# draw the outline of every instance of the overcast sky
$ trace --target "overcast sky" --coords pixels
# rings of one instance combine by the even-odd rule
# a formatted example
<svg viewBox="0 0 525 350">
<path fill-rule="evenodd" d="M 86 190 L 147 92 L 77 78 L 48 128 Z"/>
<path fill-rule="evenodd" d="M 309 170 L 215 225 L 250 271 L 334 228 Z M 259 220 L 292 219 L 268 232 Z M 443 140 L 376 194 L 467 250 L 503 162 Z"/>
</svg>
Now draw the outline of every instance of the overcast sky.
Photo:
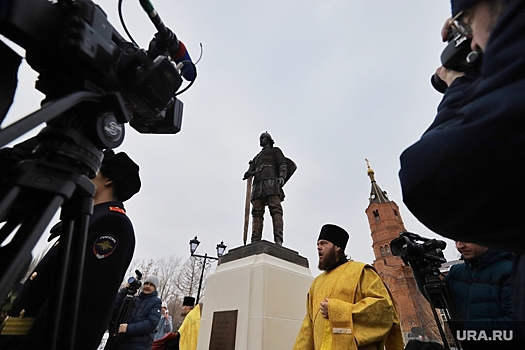
<svg viewBox="0 0 525 350">
<path fill-rule="evenodd" d="M 371 263 L 374 258 L 366 213 L 370 188 L 365 158 L 369 159 L 379 186 L 399 205 L 406 229 L 424 236 L 438 237 L 417 221 L 403 204 L 398 175 L 400 153 L 417 140 L 432 121 L 441 96 L 430 84 L 430 77 L 440 64 L 439 56 L 445 45 L 440 38 L 441 26 L 450 13 L 450 2 L 446 0 L 343 0 L 339 1 L 285 0 L 250 1 L 154 0 L 153 4 L 164 21 L 186 45 L 195 61 L 203 45 L 203 56 L 198 65 L 198 78 L 191 88 L 179 97 L 184 103 L 182 131 L 175 135 L 142 135 L 127 125 L 125 142 L 115 151 L 126 151 L 141 167 L 142 191 L 124 204 L 137 232 L 136 259 L 153 259 L 174 254 L 185 258 L 189 256 L 189 240 L 197 235 L 201 243 L 197 253 L 215 254 L 215 245 L 222 241 L 231 249 L 242 245 L 246 183 L 241 180 L 251 158 L 260 151 L 258 136 L 267 130 L 285 155 L 296 162 L 299 169 L 285 187 L 284 216 L 284 245 L 308 258 L 313 276 L 317 275 L 316 239 L 322 224 L 333 223 L 344 227 L 352 236 L 345 252 L 356 260 Z M 15 102 L 9 114 L 9 122 L 38 109 L 43 95 L 33 88 L 36 74 L 25 64 L 19 74 L 20 81 Z M 139 45 L 145 48 L 156 31 L 136 0 L 124 0 L 123 11 L 128 28 Z M 103 8 L 113 26 L 124 36 L 117 14 L 117 0 L 101 0 L 96 2 Z M 266 212 L 263 239 L 273 241 L 271 218 Z M 453 244 L 449 243 L 445 253 L 448 260 L 458 257 Z M 46 232 L 34 252 L 40 252 L 45 246 Z"/>
</svg>

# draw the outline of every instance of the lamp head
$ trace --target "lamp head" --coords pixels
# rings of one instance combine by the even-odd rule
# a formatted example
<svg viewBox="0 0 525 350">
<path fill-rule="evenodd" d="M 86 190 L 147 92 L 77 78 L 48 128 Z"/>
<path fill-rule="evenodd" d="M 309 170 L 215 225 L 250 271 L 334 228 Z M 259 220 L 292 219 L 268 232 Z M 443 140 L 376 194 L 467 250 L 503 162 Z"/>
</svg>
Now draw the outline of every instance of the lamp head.
<svg viewBox="0 0 525 350">
<path fill-rule="evenodd" d="M 225 250 L 227 246 L 225 245 L 224 244 L 222 240 L 220 244 L 217 244 L 216 248 L 217 252 L 217 256 L 220 257 L 223 255 Z"/>
<path fill-rule="evenodd" d="M 190 243 L 190 251 L 192 255 L 194 254 L 197 248 L 200 243 L 200 242 L 197 238 L 197 236 L 195 236 L 194 239 L 190 240 L 189 245 Z"/>
</svg>

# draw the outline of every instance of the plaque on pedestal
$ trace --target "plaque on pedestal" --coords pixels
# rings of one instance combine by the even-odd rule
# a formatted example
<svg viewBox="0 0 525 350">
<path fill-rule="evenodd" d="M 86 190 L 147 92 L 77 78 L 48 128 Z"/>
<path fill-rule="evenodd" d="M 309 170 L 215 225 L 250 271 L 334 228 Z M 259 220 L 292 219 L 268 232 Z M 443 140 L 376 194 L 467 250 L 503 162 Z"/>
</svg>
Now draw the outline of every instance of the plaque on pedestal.
<svg viewBox="0 0 525 350">
<path fill-rule="evenodd" d="M 308 260 L 294 251 L 264 240 L 231 250 L 220 258 L 218 266 L 214 273 L 208 278 L 198 341 L 197 350 L 268 350 L 291 349 L 293 345 L 305 315 L 306 296 L 313 278 L 308 267 Z M 227 336 L 234 337 L 233 348 L 217 347 L 214 329 L 215 318 L 223 316 L 236 311 L 236 327 L 227 331 Z M 226 324 L 232 325 L 232 322 L 222 320 L 226 323 L 216 326 L 226 328 Z M 221 337 L 221 344 L 226 345 L 226 339 Z"/>
<path fill-rule="evenodd" d="M 209 350 L 235 350 L 235 340 L 237 325 L 237 317 L 238 313 L 237 309 L 232 311 L 222 311 L 214 312 L 211 331 Z"/>
</svg>

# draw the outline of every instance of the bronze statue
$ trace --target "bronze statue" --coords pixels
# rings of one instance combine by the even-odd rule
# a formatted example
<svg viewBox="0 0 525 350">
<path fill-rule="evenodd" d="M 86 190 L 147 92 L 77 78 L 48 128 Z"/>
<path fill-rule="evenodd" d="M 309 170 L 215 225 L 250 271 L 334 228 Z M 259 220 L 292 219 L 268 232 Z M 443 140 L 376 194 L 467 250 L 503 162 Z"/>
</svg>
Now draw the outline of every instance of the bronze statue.
<svg viewBox="0 0 525 350">
<path fill-rule="evenodd" d="M 281 204 L 285 197 L 283 189 L 284 185 L 295 171 L 296 167 L 295 163 L 291 160 L 285 157 L 282 151 L 277 147 L 273 147 L 274 141 L 268 132 L 265 132 L 260 135 L 260 145 L 262 149 L 249 163 L 250 165 L 248 170 L 244 175 L 243 180 L 248 179 L 248 193 L 252 190 L 249 197 L 252 205 L 252 230 L 251 243 L 261 240 L 262 234 L 265 206 L 268 206 L 273 223 L 274 242 L 278 245 L 282 245 L 283 241 L 283 212 Z M 246 220 L 244 242 L 246 245 L 247 224 Z M 249 185 L 253 176 L 253 186 Z"/>
</svg>

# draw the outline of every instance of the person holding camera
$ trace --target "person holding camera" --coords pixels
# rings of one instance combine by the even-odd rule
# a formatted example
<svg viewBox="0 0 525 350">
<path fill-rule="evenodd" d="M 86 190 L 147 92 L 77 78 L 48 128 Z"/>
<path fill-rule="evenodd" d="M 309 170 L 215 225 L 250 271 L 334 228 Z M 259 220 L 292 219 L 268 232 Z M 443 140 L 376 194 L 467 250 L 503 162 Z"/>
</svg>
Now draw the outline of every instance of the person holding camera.
<svg viewBox="0 0 525 350">
<path fill-rule="evenodd" d="M 471 50 L 481 51 L 483 55 L 479 78 L 462 91 L 460 75 L 442 68 L 438 69 L 438 75 L 450 84 L 440 105 L 442 109 L 430 127 L 417 142 L 404 151 L 401 156 L 400 178 L 404 202 L 417 219 L 434 232 L 454 240 L 471 242 L 492 248 L 516 253 L 513 268 L 513 301 L 517 319 L 525 322 L 525 246 L 523 238 L 523 222 L 515 215 L 525 211 L 525 202 L 521 200 L 525 194 L 525 187 L 520 185 L 525 177 L 523 159 L 525 152 L 525 62 L 524 58 L 525 36 L 525 0 L 452 0 L 452 18 L 448 20 L 443 30 L 443 38 L 452 29 L 471 39 Z M 452 96 L 456 86 L 460 91 L 460 96 Z"/>
<path fill-rule="evenodd" d="M 150 275 L 146 279 L 138 296 L 134 296 L 132 307 L 125 323 L 118 324 L 118 333 L 122 335 L 118 343 L 117 350 L 146 350 L 151 349 L 154 339 L 154 334 L 161 317 L 161 308 L 162 304 L 156 289 L 160 281 L 158 277 L 154 275 Z M 128 292 L 126 288 L 122 288 L 118 293 L 115 302 L 115 309 L 118 309 L 121 305 Z"/>
<path fill-rule="evenodd" d="M 511 280 L 512 262 L 510 253 L 492 250 L 478 244 L 456 241 L 455 245 L 464 262 L 460 264 L 452 265 L 448 273 L 443 280 L 448 290 L 454 308 L 459 318 L 453 326 L 457 329 L 482 330 L 490 332 L 509 328 L 511 322 L 515 321 L 511 298 Z M 423 287 L 424 281 L 419 268 L 411 265 L 421 293 L 426 296 Z"/>
<path fill-rule="evenodd" d="M 162 338 L 173 330 L 172 319 L 172 318 L 169 314 L 167 307 L 167 303 L 166 302 L 162 302 L 161 311 L 161 316 L 155 332 L 154 340 L 157 340 Z"/>
<path fill-rule="evenodd" d="M 161 338 L 155 340 L 152 349 L 155 350 L 196 350 L 197 346 L 202 310 L 202 303 L 195 305 L 196 298 L 189 296 L 184 297 L 181 309 L 181 315 L 184 319 L 178 331 L 169 333 Z"/>
<path fill-rule="evenodd" d="M 82 281 L 82 288 L 80 296 L 78 326 L 74 350 L 91 350 L 97 348 L 109 322 L 115 297 L 114 296 L 132 259 L 135 245 L 135 236 L 132 224 L 126 213 L 123 203 L 136 194 L 140 189 L 139 166 L 124 152 L 115 153 L 106 149 L 100 170 L 92 181 L 96 186 L 93 212 L 89 223 Z M 0 349 L 38 349 L 43 347 L 49 337 L 45 330 L 56 312 L 51 305 L 50 297 L 55 291 L 57 272 L 61 269 L 56 260 L 59 255 L 60 237 L 38 264 L 24 284 L 9 313 L 15 323 L 23 323 L 26 330 L 16 335 L 6 333 L 4 328 L 0 342 Z M 60 235 L 62 224 L 58 223 L 51 230 L 50 240 Z"/>
</svg>

